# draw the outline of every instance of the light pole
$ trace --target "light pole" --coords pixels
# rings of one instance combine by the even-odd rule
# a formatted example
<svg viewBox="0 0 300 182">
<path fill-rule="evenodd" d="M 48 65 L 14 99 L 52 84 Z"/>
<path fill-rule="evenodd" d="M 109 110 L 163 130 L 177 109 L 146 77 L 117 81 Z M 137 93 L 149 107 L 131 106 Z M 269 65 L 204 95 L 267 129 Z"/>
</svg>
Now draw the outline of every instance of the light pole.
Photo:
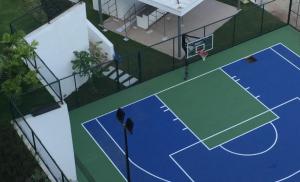
<svg viewBox="0 0 300 182">
<path fill-rule="evenodd" d="M 129 117 L 125 122 L 125 112 L 120 108 L 119 108 L 116 113 L 117 120 L 122 124 L 124 133 L 125 147 L 125 154 L 126 162 L 127 178 L 127 182 L 131 182 L 130 173 L 130 163 L 129 158 L 128 145 L 128 141 L 127 130 L 131 135 L 132 133 L 134 124 L 132 120 Z"/>
</svg>

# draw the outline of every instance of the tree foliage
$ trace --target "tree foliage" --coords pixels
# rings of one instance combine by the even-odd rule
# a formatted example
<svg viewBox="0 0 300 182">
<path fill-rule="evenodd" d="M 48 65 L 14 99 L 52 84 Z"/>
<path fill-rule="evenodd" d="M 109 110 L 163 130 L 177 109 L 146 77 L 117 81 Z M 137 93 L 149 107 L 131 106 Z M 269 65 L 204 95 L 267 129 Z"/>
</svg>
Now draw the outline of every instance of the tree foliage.
<svg viewBox="0 0 300 182">
<path fill-rule="evenodd" d="M 3 34 L 2 39 L 0 42 L 4 47 L 2 52 L 0 56 L 0 78 L 2 83 L 0 90 L 3 93 L 8 97 L 15 96 L 19 96 L 23 92 L 34 87 L 38 84 L 38 80 L 36 76 L 36 72 L 28 69 L 25 65 L 23 61 L 26 59 L 33 59 L 35 55 L 34 52 L 38 44 L 35 40 L 29 45 L 23 38 L 25 33 L 21 32 L 18 32 L 14 34 L 9 34 L 7 33 Z"/>
<path fill-rule="evenodd" d="M 99 45 L 100 43 L 96 44 L 90 44 L 90 48 L 88 53 L 88 51 L 74 51 L 75 59 L 71 61 L 73 65 L 72 68 L 75 72 L 79 73 L 80 76 L 86 76 L 90 78 L 91 78 L 92 75 L 96 76 L 100 76 L 103 70 L 103 65 L 107 60 L 107 53 L 103 52 L 100 46 Z"/>
</svg>

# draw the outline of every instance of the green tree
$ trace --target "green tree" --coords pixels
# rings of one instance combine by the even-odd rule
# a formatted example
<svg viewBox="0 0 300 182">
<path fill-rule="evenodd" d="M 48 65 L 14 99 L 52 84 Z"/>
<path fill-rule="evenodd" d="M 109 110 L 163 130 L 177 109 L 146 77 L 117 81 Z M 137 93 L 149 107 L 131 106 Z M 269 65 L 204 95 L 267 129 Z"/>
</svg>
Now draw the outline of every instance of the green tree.
<svg viewBox="0 0 300 182">
<path fill-rule="evenodd" d="M 100 46 L 97 46 L 101 43 L 96 43 L 98 44 L 90 44 L 90 48 L 88 53 L 88 51 L 74 51 L 75 59 L 71 61 L 73 65 L 72 68 L 75 72 L 79 73 L 80 76 L 85 76 L 89 77 L 89 80 L 92 76 L 92 75 L 97 77 L 102 75 L 103 70 L 104 72 L 105 63 L 107 60 L 107 53 L 103 52 Z"/>
<path fill-rule="evenodd" d="M 23 38 L 25 33 L 21 32 L 18 32 L 14 34 L 9 34 L 7 33 L 3 34 L 2 39 L 0 43 L 3 47 L 3 50 L 0 55 L 0 72 L 1 86 L 0 91 L 4 93 L 8 97 L 14 96 L 18 97 L 25 91 L 33 88 L 38 85 L 39 82 L 36 76 L 36 72 L 29 70 L 26 66 L 23 61 L 26 59 L 33 59 L 35 55 L 34 52 L 38 44 L 35 40 L 29 45 Z"/>
<path fill-rule="evenodd" d="M 98 46 L 102 43 L 100 42 L 95 44 L 91 43 L 90 42 L 90 46 L 89 51 L 74 51 L 75 59 L 71 61 L 73 65 L 72 68 L 74 71 L 74 73 L 78 73 L 80 76 L 84 77 L 88 77 L 89 79 L 88 81 L 91 83 L 92 89 L 96 92 L 95 82 L 96 78 L 103 76 L 102 72 L 103 72 L 107 64 L 106 65 L 107 59 L 107 53 L 104 52 L 100 46 Z"/>
</svg>

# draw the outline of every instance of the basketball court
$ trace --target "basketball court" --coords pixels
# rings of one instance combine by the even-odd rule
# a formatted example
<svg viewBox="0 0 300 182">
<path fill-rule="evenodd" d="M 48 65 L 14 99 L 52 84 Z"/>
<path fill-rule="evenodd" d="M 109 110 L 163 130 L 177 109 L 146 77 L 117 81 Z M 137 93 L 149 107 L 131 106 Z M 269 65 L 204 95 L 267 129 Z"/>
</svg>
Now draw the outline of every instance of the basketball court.
<svg viewBox="0 0 300 182">
<path fill-rule="evenodd" d="M 125 104 L 114 104 L 121 96 L 115 96 L 91 105 L 104 106 L 112 110 L 101 114 L 87 114 L 93 110 L 90 106 L 74 111 L 70 117 L 81 124 L 74 127 L 80 135 L 76 134 L 81 144 L 75 146 L 83 161 L 90 174 L 99 180 L 104 176 L 102 168 L 109 168 L 115 178 L 120 175 L 126 181 L 126 176 L 123 129 L 116 119 L 116 109 L 121 106 L 126 113 L 126 118 L 131 118 L 134 123 L 133 133 L 128 135 L 131 176 L 132 181 L 181 181 L 300 181 L 300 174 L 300 146 L 297 142 L 300 126 L 299 120 L 300 98 L 300 56 L 284 43 L 278 42 L 268 46 L 263 46 L 258 50 L 226 64 L 221 65 L 197 75 L 191 75 L 191 79 L 168 86 Z M 211 63 L 212 59 L 210 56 L 202 65 Z M 87 112 L 85 117 L 79 117 L 83 112 Z M 120 95 L 126 98 L 127 92 Z M 92 166 L 102 166 L 100 169 Z M 146 84 L 146 88 L 153 84 Z M 77 169 L 83 173 L 82 169 Z"/>
</svg>

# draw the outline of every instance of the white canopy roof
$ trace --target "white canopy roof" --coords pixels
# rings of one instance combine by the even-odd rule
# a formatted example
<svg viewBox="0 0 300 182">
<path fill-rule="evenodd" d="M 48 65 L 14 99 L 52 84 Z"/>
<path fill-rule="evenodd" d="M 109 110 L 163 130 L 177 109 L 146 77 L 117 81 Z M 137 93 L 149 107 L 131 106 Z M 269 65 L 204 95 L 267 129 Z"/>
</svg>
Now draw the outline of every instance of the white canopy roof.
<svg viewBox="0 0 300 182">
<path fill-rule="evenodd" d="M 195 7 L 199 5 L 200 3 L 204 1 L 204 0 L 139 0 L 137 0 L 141 2 L 152 6 L 170 13 L 174 14 L 178 16 L 183 16 Z M 178 2 L 178 1 L 179 1 L 179 5 Z"/>
</svg>

